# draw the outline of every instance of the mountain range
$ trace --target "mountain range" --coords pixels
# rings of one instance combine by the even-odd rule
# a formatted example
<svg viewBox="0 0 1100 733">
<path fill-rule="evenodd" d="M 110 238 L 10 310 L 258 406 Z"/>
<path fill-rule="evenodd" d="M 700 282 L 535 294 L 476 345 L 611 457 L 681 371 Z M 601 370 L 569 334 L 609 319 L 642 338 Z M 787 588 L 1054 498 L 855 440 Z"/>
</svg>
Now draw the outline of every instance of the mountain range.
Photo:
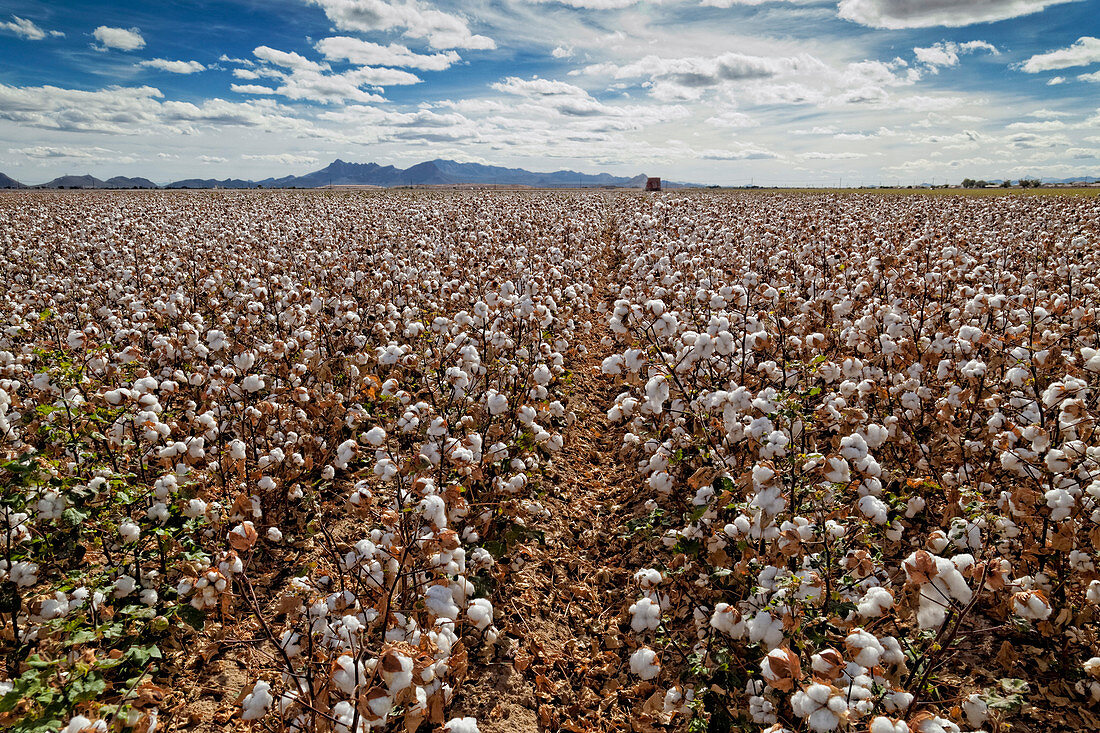
<svg viewBox="0 0 1100 733">
<path fill-rule="evenodd" d="M 258 180 L 190 178 L 166 183 L 162 188 L 312 188 L 348 185 L 381 187 L 470 184 L 523 186 L 540 188 L 605 186 L 643 188 L 648 177 L 644 174 L 631 177 L 614 176 L 606 173 L 588 174 L 565 170 L 550 172 L 534 172 L 522 169 L 451 161 L 439 159 L 420 163 L 404 169 L 372 163 L 351 163 L 338 159 L 324 168 L 304 175 Z M 114 177 L 104 181 L 89 175 L 69 175 L 60 177 L 43 184 L 28 186 L 0 173 L 0 188 L 161 188 L 147 178 Z M 664 187 L 695 187 L 699 185 L 665 181 Z"/>
</svg>

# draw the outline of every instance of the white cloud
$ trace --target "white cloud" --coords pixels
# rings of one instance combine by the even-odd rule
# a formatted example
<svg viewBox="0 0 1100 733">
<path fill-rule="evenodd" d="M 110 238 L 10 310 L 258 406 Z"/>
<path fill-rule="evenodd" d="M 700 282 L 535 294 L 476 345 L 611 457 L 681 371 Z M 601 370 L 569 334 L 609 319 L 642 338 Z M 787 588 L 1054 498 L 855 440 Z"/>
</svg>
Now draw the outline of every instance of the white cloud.
<svg viewBox="0 0 1100 733">
<path fill-rule="evenodd" d="M 186 75 L 203 71 L 206 67 L 202 63 L 192 60 L 190 61 L 172 60 L 157 58 L 140 61 L 138 66 L 148 67 L 157 69 L 172 73 Z"/>
<path fill-rule="evenodd" d="M 1020 65 L 1021 70 L 1030 73 L 1061 69 L 1100 62 L 1100 39 L 1088 36 L 1083 36 L 1067 48 L 1033 56 Z"/>
<path fill-rule="evenodd" d="M 428 71 L 443 71 L 462 59 L 454 50 L 428 55 L 412 52 L 405 46 L 392 43 L 386 46 L 345 36 L 338 36 L 323 39 L 315 44 L 315 48 L 329 61 L 344 61 L 363 66 L 381 66 L 413 68 Z"/>
<path fill-rule="evenodd" d="M 917 28 L 940 26 L 957 27 L 998 21 L 1039 12 L 1049 6 L 1078 0 L 840 0 L 838 7 L 840 17 L 865 26 L 890 29 Z"/>
<path fill-rule="evenodd" d="M 551 50 L 551 56 L 554 58 L 567 58 L 573 56 L 573 48 L 560 45 Z"/>
<path fill-rule="evenodd" d="M 311 4 L 319 6 L 338 29 L 361 32 L 399 30 L 411 38 L 425 38 L 433 48 L 442 49 L 458 48 L 475 49 L 496 49 L 496 43 L 489 37 L 473 34 L 464 18 L 426 6 L 418 0 L 404 0 L 400 3 L 383 0 L 305 0 Z"/>
<path fill-rule="evenodd" d="M 277 154 L 242 154 L 240 157 L 245 160 L 263 161 L 279 163 L 284 165 L 307 164 L 313 164 L 318 162 L 318 158 L 312 156 L 288 153 L 279 153 Z"/>
<path fill-rule="evenodd" d="M 104 26 L 99 26 L 92 33 L 95 38 L 102 45 L 97 47 L 101 50 L 114 49 L 129 51 L 143 48 L 146 44 L 138 28 L 127 29 Z"/>
<path fill-rule="evenodd" d="M 209 163 L 222 163 L 227 161 L 227 158 L 224 157 L 207 155 L 203 154 L 198 156 L 197 158 L 200 162 Z"/>
<path fill-rule="evenodd" d="M 57 159 L 103 160 L 115 159 L 119 156 L 117 151 L 99 147 L 42 146 L 32 146 L 24 148 L 9 148 L 10 153 L 20 154 L 29 158 L 38 160 Z"/>
<path fill-rule="evenodd" d="M 727 111 L 710 117 L 705 120 L 706 123 L 717 127 L 741 129 L 757 127 L 760 123 L 748 115 L 739 112 Z"/>
<path fill-rule="evenodd" d="M 537 4 L 552 3 L 556 3 L 579 9 L 600 10 L 623 9 L 637 4 L 642 0 L 528 0 Z"/>
<path fill-rule="evenodd" d="M 988 52 L 993 55 L 999 55 L 999 50 L 993 45 L 985 41 L 976 40 L 959 44 L 948 41 L 936 43 L 929 47 L 914 47 L 914 53 L 918 62 L 926 64 L 932 67 L 950 67 L 959 64 L 959 54 L 973 53 L 980 50 Z"/>
<path fill-rule="evenodd" d="M 258 58 L 274 65 L 298 71 L 309 71 L 320 72 L 329 68 L 327 64 L 321 64 L 310 60 L 295 52 L 286 52 L 266 46 L 260 46 L 254 49 L 253 54 Z"/>
<path fill-rule="evenodd" d="M 1092 82 L 1100 82 L 1100 70 L 1095 72 L 1078 75 L 1077 78 L 1079 81 Z"/>
<path fill-rule="evenodd" d="M 152 133 L 194 133 L 201 126 L 252 128 L 303 132 L 309 129 L 308 124 L 288 116 L 286 111 L 267 99 L 238 103 L 216 98 L 206 99 L 200 104 L 167 100 L 159 89 L 150 86 L 130 87 L 113 86 L 95 91 L 69 89 L 53 86 L 19 87 L 0 84 L 0 119 L 27 127 L 75 132 L 94 132 L 131 135 L 146 135 Z"/>
<path fill-rule="evenodd" d="M 48 36 L 59 37 L 63 37 L 64 33 L 57 31 L 46 31 L 37 25 L 32 21 L 12 14 L 12 21 L 0 22 L 0 30 L 6 31 L 28 40 L 42 40 Z"/>
<path fill-rule="evenodd" d="M 867 157 L 865 153 L 847 152 L 815 152 L 800 153 L 797 157 L 804 160 L 839 160 L 858 159 Z"/>
<path fill-rule="evenodd" d="M 1055 76 L 1048 80 L 1047 83 L 1048 86 L 1053 86 L 1062 84 L 1066 83 L 1067 79 L 1062 76 Z"/>
</svg>

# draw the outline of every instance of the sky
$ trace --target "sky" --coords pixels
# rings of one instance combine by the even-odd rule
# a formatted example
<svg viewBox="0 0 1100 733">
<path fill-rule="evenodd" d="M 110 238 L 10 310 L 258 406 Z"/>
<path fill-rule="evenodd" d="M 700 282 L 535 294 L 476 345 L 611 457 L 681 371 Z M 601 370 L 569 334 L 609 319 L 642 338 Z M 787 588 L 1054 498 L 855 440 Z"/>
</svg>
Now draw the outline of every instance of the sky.
<svg viewBox="0 0 1100 733">
<path fill-rule="evenodd" d="M 160 184 L 186 177 L 259 179 L 315 171 L 335 159 L 405 166 L 436 158 L 547 170 L 659 175 L 670 180 L 729 185 L 861 185 L 957 182 L 964 178 L 1100 176 L 1100 0 L 371 0 L 139 0 L 0 3 L 0 171 L 29 184 L 66 174 L 147 176 Z"/>
</svg>

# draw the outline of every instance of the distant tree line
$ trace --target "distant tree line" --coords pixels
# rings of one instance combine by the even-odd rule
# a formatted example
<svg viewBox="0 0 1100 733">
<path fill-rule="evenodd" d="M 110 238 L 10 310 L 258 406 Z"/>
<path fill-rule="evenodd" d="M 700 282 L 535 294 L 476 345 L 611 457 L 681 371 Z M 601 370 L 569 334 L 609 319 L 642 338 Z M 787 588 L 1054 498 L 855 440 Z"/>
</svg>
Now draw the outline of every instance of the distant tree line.
<svg viewBox="0 0 1100 733">
<path fill-rule="evenodd" d="M 967 189 L 978 188 L 984 188 L 993 185 L 989 182 L 984 180 L 978 180 L 967 178 L 961 182 L 962 187 Z M 1022 188 L 1037 188 L 1041 186 L 1041 181 L 1038 179 L 1028 179 L 1020 178 L 1018 184 Z M 1012 179 L 1004 179 L 1000 184 L 1001 187 L 1008 188 L 1012 186 Z"/>
</svg>

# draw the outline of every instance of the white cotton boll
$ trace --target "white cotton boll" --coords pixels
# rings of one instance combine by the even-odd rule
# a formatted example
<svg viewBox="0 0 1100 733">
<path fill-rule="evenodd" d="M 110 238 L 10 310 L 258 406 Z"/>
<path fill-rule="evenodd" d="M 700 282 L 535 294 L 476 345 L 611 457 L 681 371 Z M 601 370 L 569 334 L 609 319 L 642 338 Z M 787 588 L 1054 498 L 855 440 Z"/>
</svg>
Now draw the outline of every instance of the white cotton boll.
<svg viewBox="0 0 1100 733">
<path fill-rule="evenodd" d="M 432 585 L 426 590 L 424 598 L 426 608 L 438 619 L 457 620 L 459 613 L 459 608 L 454 602 L 452 591 L 447 585 Z"/>
<path fill-rule="evenodd" d="M 887 589 L 879 586 L 875 586 L 868 589 L 857 605 L 857 609 L 860 614 L 866 618 L 877 618 L 881 616 L 888 610 L 893 607 L 894 601 L 894 595 Z"/>
<path fill-rule="evenodd" d="M 383 445 L 386 439 L 386 431 L 379 426 L 375 426 L 365 433 L 365 441 L 370 445 L 377 448 Z"/>
<path fill-rule="evenodd" d="M 472 717 L 464 717 L 460 718 L 453 718 L 445 724 L 443 728 L 446 733 L 480 733 L 476 718 Z"/>
<path fill-rule="evenodd" d="M 354 656 L 349 654 L 342 654 L 336 659 L 332 676 L 332 681 L 338 690 L 347 695 L 354 695 L 359 686 L 364 684 L 368 677 L 366 669 L 362 662 L 356 662 Z"/>
<path fill-rule="evenodd" d="M 1100 605 L 1100 580 L 1092 580 L 1089 584 L 1086 593 L 1086 600 L 1091 603 Z"/>
<path fill-rule="evenodd" d="M 1045 620 L 1051 615 L 1052 609 L 1040 591 L 1036 590 L 1022 591 L 1013 594 L 1013 609 L 1015 614 L 1023 618 L 1033 620 Z"/>
<path fill-rule="evenodd" d="M 660 672 L 660 664 L 655 651 L 647 647 L 640 647 L 630 656 L 630 664 L 631 672 L 639 677 L 643 680 L 649 680 L 658 676 Z"/>
<path fill-rule="evenodd" d="M 827 458 L 825 467 L 824 480 L 833 483 L 847 483 L 851 481 L 850 466 L 842 457 L 836 456 Z"/>
<path fill-rule="evenodd" d="M 655 630 L 659 627 L 661 611 L 659 604 L 649 597 L 645 597 L 630 606 L 629 611 L 632 616 L 631 627 L 636 633 Z"/>
<path fill-rule="evenodd" d="M 140 526 L 128 520 L 124 520 L 119 526 L 118 530 L 124 544 L 130 544 L 136 542 L 140 539 L 141 533 Z"/>
<path fill-rule="evenodd" d="M 274 702 L 270 692 L 270 683 L 261 680 L 255 683 L 252 691 L 242 701 L 242 720 L 255 720 L 264 716 Z"/>
<path fill-rule="evenodd" d="M 92 731 L 99 733 L 107 731 L 108 727 L 106 722 L 102 720 L 98 720 L 94 721 L 82 715 L 76 715 L 71 718 L 66 726 L 60 730 L 60 733 L 84 733 L 87 731 Z"/>
<path fill-rule="evenodd" d="M 1076 499 L 1067 489 L 1055 488 L 1045 492 L 1044 496 L 1048 507 L 1052 510 L 1050 517 L 1052 521 L 1061 521 L 1068 518 L 1072 513 L 1076 505 Z M 1049 459 L 1049 455 L 1055 451 L 1052 451 L 1047 454 Z"/>
<path fill-rule="evenodd" d="M 254 393 L 264 388 L 265 387 L 265 383 L 261 376 L 252 374 L 245 377 L 242 381 L 242 386 L 248 393 Z"/>
<path fill-rule="evenodd" d="M 546 386 L 551 380 L 553 375 L 547 364 L 539 364 L 535 369 L 532 376 L 537 385 Z"/>
<path fill-rule="evenodd" d="M 662 494 L 666 494 L 670 492 L 674 485 L 674 481 L 670 474 L 664 471 L 657 471 L 648 478 L 647 482 L 652 489 Z"/>
<path fill-rule="evenodd" d="M 480 598 L 471 601 L 467 610 L 467 614 L 477 629 L 482 630 L 486 629 L 493 621 L 494 610 L 490 601 L 486 599 Z"/>
<path fill-rule="evenodd" d="M 647 590 L 657 587 L 661 582 L 663 577 L 660 571 L 650 568 L 646 568 L 636 572 L 634 578 L 641 588 Z"/>
<path fill-rule="evenodd" d="M 874 635 L 862 629 L 856 628 L 845 640 L 845 646 L 856 663 L 868 669 L 877 665 L 884 651 L 884 647 Z"/>
<path fill-rule="evenodd" d="M 863 514 L 874 523 L 882 525 L 887 523 L 888 515 L 888 505 L 877 497 L 870 495 L 866 495 L 861 497 L 858 503 L 858 507 Z"/>
<path fill-rule="evenodd" d="M 893 720 L 884 716 L 876 716 L 871 722 L 869 729 L 869 733 L 910 733 L 910 729 L 907 723 L 901 720 Z"/>
<path fill-rule="evenodd" d="M 243 441 L 235 439 L 229 444 L 231 459 L 239 461 L 244 460 L 246 456 L 246 447 Z"/>
<path fill-rule="evenodd" d="M 486 404 L 490 415 L 500 415 L 506 412 L 509 407 L 509 401 L 507 396 L 491 389 L 487 397 Z"/>
<path fill-rule="evenodd" d="M 844 458 L 850 461 L 856 461 L 865 458 L 868 454 L 868 445 L 863 436 L 857 433 L 841 439 L 841 444 L 840 455 Z"/>
<path fill-rule="evenodd" d="M 963 701 L 961 706 L 968 723 L 973 726 L 980 726 L 989 720 L 988 704 L 976 693 L 970 695 Z"/>
<path fill-rule="evenodd" d="M 727 603 L 722 602 L 715 605 L 715 610 L 710 619 L 710 627 L 733 638 L 742 638 L 745 634 L 745 625 L 741 613 L 734 607 Z"/>
<path fill-rule="evenodd" d="M 444 499 L 435 493 L 424 497 L 419 504 L 420 511 L 425 520 L 440 530 L 447 528 L 447 520 L 446 505 Z"/>
<path fill-rule="evenodd" d="M 277 544 L 281 542 L 283 538 L 282 532 L 276 527 L 273 526 L 268 528 L 266 535 L 269 541 Z"/>
<path fill-rule="evenodd" d="M 412 659 L 401 654 L 389 652 L 382 657 L 380 664 L 381 668 L 381 676 L 391 693 L 395 695 L 409 686 L 412 682 L 412 672 L 415 664 Z"/>
<path fill-rule="evenodd" d="M 749 641 L 759 643 L 768 651 L 777 647 L 783 642 L 783 629 L 782 620 L 774 617 L 766 611 L 759 611 L 748 622 Z"/>
</svg>

